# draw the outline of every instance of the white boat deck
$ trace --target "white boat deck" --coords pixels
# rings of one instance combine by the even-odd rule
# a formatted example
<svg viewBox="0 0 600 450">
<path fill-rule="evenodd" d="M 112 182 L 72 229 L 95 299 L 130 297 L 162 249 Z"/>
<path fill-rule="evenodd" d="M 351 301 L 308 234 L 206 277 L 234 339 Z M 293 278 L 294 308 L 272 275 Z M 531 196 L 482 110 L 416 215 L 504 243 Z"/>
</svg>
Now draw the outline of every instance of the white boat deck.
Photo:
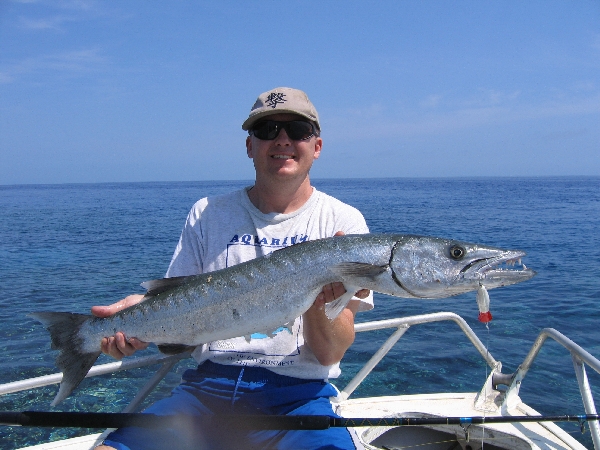
<svg viewBox="0 0 600 450">
<path fill-rule="evenodd" d="M 104 436 L 108 434 L 111 430 L 108 430 L 104 432 L 68 439 L 47 443 L 26 447 L 22 448 L 29 450 L 90 450 L 101 443 Z"/>
<path fill-rule="evenodd" d="M 391 448 L 399 448 L 417 446 L 419 450 L 439 448 L 447 450 L 452 442 L 458 442 L 463 449 L 468 445 L 474 450 L 481 448 L 483 435 L 485 443 L 483 448 L 524 449 L 570 449 L 585 450 L 584 446 L 555 424 L 550 422 L 528 422 L 526 423 L 504 423 L 480 425 L 472 425 L 464 428 L 459 425 L 438 425 L 422 427 L 362 427 L 356 429 L 363 442 L 379 444 L 374 449 L 385 445 Z M 474 408 L 477 393 L 451 393 L 447 394 L 427 394 L 350 399 L 339 406 L 338 413 L 346 417 L 470 417 L 483 415 L 481 411 Z M 536 411 L 522 403 L 511 411 L 515 415 L 540 415 Z"/>
</svg>

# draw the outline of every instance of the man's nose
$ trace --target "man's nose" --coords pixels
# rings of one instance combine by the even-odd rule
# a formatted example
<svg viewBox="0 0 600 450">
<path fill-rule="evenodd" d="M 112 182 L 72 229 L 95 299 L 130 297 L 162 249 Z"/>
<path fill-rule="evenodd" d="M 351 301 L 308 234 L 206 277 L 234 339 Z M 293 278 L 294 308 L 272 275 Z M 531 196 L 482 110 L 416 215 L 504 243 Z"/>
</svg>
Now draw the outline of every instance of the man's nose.
<svg viewBox="0 0 600 450">
<path fill-rule="evenodd" d="M 292 141 L 287 134 L 285 129 L 281 129 L 278 135 L 275 140 L 275 144 L 284 146 L 291 145 Z"/>
</svg>

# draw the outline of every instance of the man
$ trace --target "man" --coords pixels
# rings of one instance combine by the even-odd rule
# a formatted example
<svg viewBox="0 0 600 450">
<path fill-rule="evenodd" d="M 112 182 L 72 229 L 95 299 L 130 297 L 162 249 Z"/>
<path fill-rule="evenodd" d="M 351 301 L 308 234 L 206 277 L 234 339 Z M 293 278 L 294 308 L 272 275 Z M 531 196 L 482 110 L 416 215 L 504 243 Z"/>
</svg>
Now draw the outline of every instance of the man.
<svg viewBox="0 0 600 450">
<path fill-rule="evenodd" d="M 190 211 L 166 276 L 170 277 L 204 273 L 232 266 L 296 243 L 343 234 L 369 232 L 364 219 L 358 210 L 314 189 L 310 183 L 309 171 L 322 149 L 319 118 L 316 110 L 304 92 L 289 88 L 276 88 L 259 96 L 242 128 L 250 133 L 246 140 L 247 156 L 253 160 L 257 178 L 253 186 L 228 194 L 199 200 Z M 199 363 L 198 369 L 184 372 L 182 381 L 169 398 L 158 401 L 145 411 L 157 414 L 186 414 L 199 416 L 205 414 L 313 414 L 334 415 L 329 398 L 338 393 L 327 380 L 339 376 L 339 362 L 354 339 L 354 319 L 356 312 L 373 308 L 370 291 L 359 291 L 340 315 L 331 322 L 324 313 L 324 305 L 345 293 L 342 283 L 333 283 L 324 287 L 309 310 L 293 322 L 277 329 L 238 338 L 204 344 L 195 350 L 193 356 Z M 142 430 L 134 428 L 121 429 L 110 435 L 99 449 L 113 448 L 124 449 L 175 448 L 277 448 L 282 449 L 357 448 L 358 443 L 348 430 L 335 428 L 321 431 L 262 431 L 238 432 L 232 423 L 218 432 L 198 426 L 191 430 Z M 148 345 L 134 338 L 127 339 L 121 332 L 102 340 L 102 351 L 119 359 Z M 131 296 L 111 306 L 91 308 L 95 315 L 104 317 L 140 301 L 142 296 Z"/>
</svg>

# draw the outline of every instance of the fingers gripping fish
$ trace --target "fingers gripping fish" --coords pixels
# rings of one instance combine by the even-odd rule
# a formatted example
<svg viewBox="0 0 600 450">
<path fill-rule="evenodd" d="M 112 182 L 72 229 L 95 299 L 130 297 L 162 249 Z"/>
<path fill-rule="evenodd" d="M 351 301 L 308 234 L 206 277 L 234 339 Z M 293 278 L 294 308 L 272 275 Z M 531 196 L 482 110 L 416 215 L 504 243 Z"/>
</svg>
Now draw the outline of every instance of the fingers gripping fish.
<svg viewBox="0 0 600 450">
<path fill-rule="evenodd" d="M 488 289 L 524 281 L 536 275 L 531 269 L 504 269 L 500 264 L 517 262 L 525 253 L 444 239 L 412 235 L 367 234 L 339 236 L 301 243 L 235 266 L 206 274 L 150 281 L 142 284 L 148 290 L 143 301 L 108 318 L 97 318 L 89 315 L 55 312 L 37 312 L 30 315 L 45 325 L 51 335 L 53 348 L 60 350 L 55 363 L 64 375 L 53 406 L 63 400 L 76 388 L 100 354 L 100 340 L 119 331 L 127 336 L 154 343 L 164 352 L 176 352 L 191 346 L 272 330 L 295 319 L 308 310 L 324 285 L 334 282 L 344 282 L 348 294 L 326 305 L 326 315 L 332 320 L 345 308 L 354 291 L 365 289 L 403 298 L 435 299 L 447 297 L 478 289 L 481 284 Z"/>
</svg>

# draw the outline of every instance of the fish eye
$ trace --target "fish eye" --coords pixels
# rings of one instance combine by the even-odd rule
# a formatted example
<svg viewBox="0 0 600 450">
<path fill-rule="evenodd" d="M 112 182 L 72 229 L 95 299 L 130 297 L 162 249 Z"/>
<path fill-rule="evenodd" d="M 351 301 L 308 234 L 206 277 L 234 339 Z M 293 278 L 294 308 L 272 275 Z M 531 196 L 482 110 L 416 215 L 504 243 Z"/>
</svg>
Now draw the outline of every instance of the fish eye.
<svg viewBox="0 0 600 450">
<path fill-rule="evenodd" d="M 462 247 L 458 245 L 453 245 L 455 246 L 450 247 L 449 252 L 452 259 L 459 260 L 466 254 L 466 250 Z"/>
</svg>

